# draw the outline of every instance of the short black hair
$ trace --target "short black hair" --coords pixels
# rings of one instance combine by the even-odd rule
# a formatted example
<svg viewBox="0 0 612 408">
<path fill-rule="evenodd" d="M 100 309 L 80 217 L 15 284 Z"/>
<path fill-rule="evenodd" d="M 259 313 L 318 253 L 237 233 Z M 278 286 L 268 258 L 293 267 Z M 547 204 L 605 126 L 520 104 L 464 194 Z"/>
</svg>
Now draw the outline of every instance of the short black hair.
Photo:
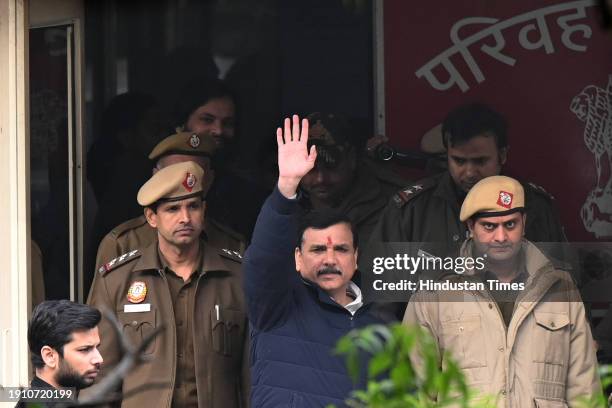
<svg viewBox="0 0 612 408">
<path fill-rule="evenodd" d="M 193 112 L 199 107 L 204 105 L 213 99 L 224 98 L 229 98 L 236 106 L 236 95 L 222 80 L 214 79 L 199 79 L 192 81 L 186 86 L 181 93 L 175 107 L 173 120 L 175 126 L 184 126 Z"/>
<path fill-rule="evenodd" d="M 507 121 L 502 115 L 486 105 L 478 102 L 475 102 L 460 106 L 449 113 L 444 120 L 442 126 L 443 143 L 445 147 L 459 145 L 468 141 L 473 138 L 486 132 L 492 133 L 496 143 L 498 150 L 506 148 L 508 144 L 507 139 Z"/>
<path fill-rule="evenodd" d="M 30 351 L 32 365 L 36 368 L 42 368 L 45 364 L 41 354 L 42 347 L 46 345 L 54 349 L 63 357 L 63 349 L 64 345 L 72 340 L 72 333 L 79 331 L 85 331 L 95 328 L 99 323 L 101 319 L 101 315 L 98 310 L 90 306 L 83 304 L 75 303 L 68 300 L 52 300 L 45 301 L 36 306 L 31 317 L 28 328 L 28 343 Z"/>
<path fill-rule="evenodd" d="M 358 233 L 353 223 L 348 216 L 334 209 L 325 209 L 321 210 L 315 210 L 305 213 L 300 219 L 297 236 L 296 245 L 297 248 L 301 248 L 303 237 L 305 230 L 309 228 L 318 229 L 324 229 L 337 224 L 348 224 L 351 230 L 353 238 L 353 245 L 354 249 L 358 249 Z"/>
</svg>

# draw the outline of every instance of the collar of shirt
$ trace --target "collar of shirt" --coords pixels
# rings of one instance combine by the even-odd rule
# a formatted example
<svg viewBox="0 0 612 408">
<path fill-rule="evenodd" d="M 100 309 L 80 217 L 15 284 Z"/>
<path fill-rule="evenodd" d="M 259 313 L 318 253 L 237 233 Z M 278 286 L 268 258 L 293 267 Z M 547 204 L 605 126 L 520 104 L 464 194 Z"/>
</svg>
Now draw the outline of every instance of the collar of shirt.
<svg viewBox="0 0 612 408">
<path fill-rule="evenodd" d="M 203 248 L 201 244 L 198 254 L 198 261 L 197 263 L 198 267 L 192 273 L 189 278 L 186 282 L 190 281 L 194 276 L 197 277 L 202 273 L 203 269 Z M 170 272 L 176 275 L 176 274 L 170 267 L 167 261 L 160 250 L 158 245 L 157 250 L 160 264 L 162 269 L 166 272 Z"/>
<path fill-rule="evenodd" d="M 348 304 L 344 306 L 353 316 L 363 305 L 363 300 L 361 291 L 359 287 L 353 282 L 349 280 L 349 284 L 347 288 L 347 293 L 349 296 L 354 298 L 354 300 Z"/>
</svg>

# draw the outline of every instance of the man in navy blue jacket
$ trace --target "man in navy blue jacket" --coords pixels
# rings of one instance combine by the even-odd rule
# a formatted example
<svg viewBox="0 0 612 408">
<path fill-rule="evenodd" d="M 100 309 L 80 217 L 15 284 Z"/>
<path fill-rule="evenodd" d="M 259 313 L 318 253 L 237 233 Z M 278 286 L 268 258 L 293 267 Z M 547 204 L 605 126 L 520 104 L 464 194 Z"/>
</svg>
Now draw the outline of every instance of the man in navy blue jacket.
<svg viewBox="0 0 612 408">
<path fill-rule="evenodd" d="M 337 340 L 352 329 L 382 322 L 371 314 L 363 303 L 360 288 L 351 280 L 357 268 L 357 239 L 350 221 L 346 216 L 329 211 L 314 211 L 303 217 L 300 225 L 297 191 L 301 178 L 313 168 L 317 153 L 314 146 L 308 149 L 308 120 L 302 120 L 301 133 L 299 119 L 295 114 L 292 122 L 285 118 L 284 129 L 277 129 L 279 176 L 277 187 L 262 208 L 254 232 L 252 242 L 245 255 L 244 270 L 245 287 L 252 332 L 251 367 L 252 380 L 251 407 L 323 407 L 329 404 L 343 405 L 355 385 L 347 373 L 343 359 L 333 353 Z"/>
</svg>

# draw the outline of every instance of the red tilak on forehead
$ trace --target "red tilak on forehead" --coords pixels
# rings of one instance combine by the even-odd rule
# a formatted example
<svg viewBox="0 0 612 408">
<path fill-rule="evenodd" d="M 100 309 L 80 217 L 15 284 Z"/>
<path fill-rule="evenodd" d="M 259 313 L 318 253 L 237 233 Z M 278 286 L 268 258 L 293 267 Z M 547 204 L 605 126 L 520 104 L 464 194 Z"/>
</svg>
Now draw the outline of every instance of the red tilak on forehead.
<svg viewBox="0 0 612 408">
<path fill-rule="evenodd" d="M 330 236 L 327 236 L 327 245 L 328 247 L 333 246 L 333 244 L 332 240 Z"/>
</svg>

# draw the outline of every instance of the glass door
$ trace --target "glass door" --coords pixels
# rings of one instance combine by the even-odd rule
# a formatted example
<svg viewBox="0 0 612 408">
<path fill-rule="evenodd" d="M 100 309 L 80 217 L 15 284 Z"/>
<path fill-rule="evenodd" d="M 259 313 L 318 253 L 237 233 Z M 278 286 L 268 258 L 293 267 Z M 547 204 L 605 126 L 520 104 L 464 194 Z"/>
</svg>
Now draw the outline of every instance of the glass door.
<svg viewBox="0 0 612 408">
<path fill-rule="evenodd" d="M 78 20 L 72 20 L 64 24 L 32 27 L 29 33 L 29 63 L 31 182 L 32 255 L 32 280 L 34 304 L 44 299 L 68 299 L 83 301 L 82 284 L 82 225 L 82 153 L 80 123 L 80 63 L 75 51 L 79 49 L 75 36 Z"/>
</svg>

